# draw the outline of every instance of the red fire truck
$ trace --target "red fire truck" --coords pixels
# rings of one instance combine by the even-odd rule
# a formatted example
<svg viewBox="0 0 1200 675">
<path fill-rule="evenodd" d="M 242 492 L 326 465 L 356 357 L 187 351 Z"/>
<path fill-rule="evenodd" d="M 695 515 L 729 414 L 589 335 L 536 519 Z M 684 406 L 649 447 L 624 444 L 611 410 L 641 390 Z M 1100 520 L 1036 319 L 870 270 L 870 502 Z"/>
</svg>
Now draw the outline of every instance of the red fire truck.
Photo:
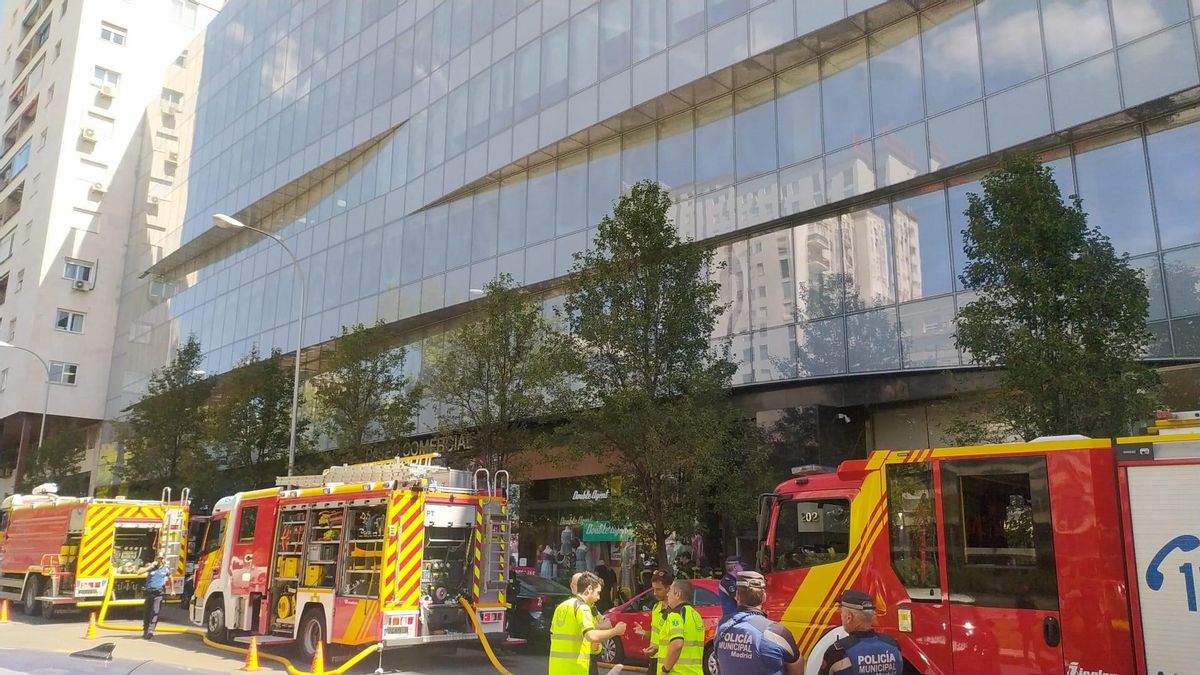
<svg viewBox="0 0 1200 675">
<path fill-rule="evenodd" d="M 458 599 L 467 599 L 486 635 L 502 636 L 505 624 L 509 518 L 507 508 L 508 473 L 458 471 L 433 464 L 434 454 L 377 463 L 334 467 L 318 475 L 280 478 L 281 486 L 227 496 L 215 504 L 197 567 L 195 589 L 189 608 L 191 621 L 204 626 L 210 639 L 247 641 L 255 635 L 259 644 L 297 642 L 306 658 L 311 658 L 318 642 L 355 647 L 382 640 L 386 648 L 476 639 L 470 617 Z"/>
<path fill-rule="evenodd" d="M 845 461 L 835 470 L 802 467 L 761 501 L 759 564 L 768 576 L 766 611 L 791 629 L 814 674 L 827 647 L 843 633 L 834 601 L 843 589 L 855 588 L 872 594 L 878 607 L 877 628 L 899 640 L 907 673 L 1065 673 L 1069 675 L 1195 673 L 1200 663 L 1200 620 L 1196 597 L 1196 568 L 1200 563 L 1200 433 L 1166 435 L 1181 428 L 1177 421 L 1163 420 L 1146 436 L 1110 440 L 1073 437 L 1003 445 L 872 452 L 866 460 Z"/>
<path fill-rule="evenodd" d="M 38 611 L 48 619 L 61 608 L 99 606 L 113 578 L 113 606 L 142 604 L 143 575 L 137 575 L 135 570 L 161 553 L 175 573 L 169 578 L 168 591 L 173 595 L 183 590 L 189 491 L 185 487 L 178 502 L 171 499 L 170 489 L 164 489 L 161 500 L 98 499 L 58 496 L 52 483 L 35 488 L 32 495 L 14 495 L 5 499 L 0 507 L 0 597 L 21 602 L 26 615 Z"/>
</svg>

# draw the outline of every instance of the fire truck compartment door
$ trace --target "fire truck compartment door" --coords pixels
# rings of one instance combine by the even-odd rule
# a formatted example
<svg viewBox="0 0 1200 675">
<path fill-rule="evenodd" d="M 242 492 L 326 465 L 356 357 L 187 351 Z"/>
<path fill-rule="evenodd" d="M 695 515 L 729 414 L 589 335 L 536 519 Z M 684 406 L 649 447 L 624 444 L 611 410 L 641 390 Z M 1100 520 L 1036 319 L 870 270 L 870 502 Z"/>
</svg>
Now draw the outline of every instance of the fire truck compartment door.
<svg viewBox="0 0 1200 675">
<path fill-rule="evenodd" d="M 946 564 L 950 601 L 950 634 L 954 672 L 968 673 L 1046 673 L 1063 671 L 1057 573 L 1045 456 L 951 460 L 940 462 L 941 494 L 946 547 Z"/>
<path fill-rule="evenodd" d="M 1145 651 L 1146 673 L 1180 673 L 1195 672 L 1200 658 L 1200 609 L 1197 597 L 1197 585 L 1200 574 L 1200 509 L 1196 508 L 1195 486 L 1200 485 L 1200 463 L 1192 464 L 1130 466 L 1126 469 L 1128 497 L 1137 580 L 1137 605 L 1140 615 Z"/>
</svg>

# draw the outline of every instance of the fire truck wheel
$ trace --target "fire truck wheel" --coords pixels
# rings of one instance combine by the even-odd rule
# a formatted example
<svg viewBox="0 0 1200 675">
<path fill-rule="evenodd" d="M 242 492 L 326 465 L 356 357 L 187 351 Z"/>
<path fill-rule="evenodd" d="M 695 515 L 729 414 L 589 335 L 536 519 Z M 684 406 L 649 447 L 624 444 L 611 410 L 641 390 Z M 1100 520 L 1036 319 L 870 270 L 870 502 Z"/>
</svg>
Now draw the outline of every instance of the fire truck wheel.
<svg viewBox="0 0 1200 675">
<path fill-rule="evenodd" d="M 227 630 L 225 622 L 223 601 L 220 596 L 216 596 L 210 599 L 205 609 L 204 618 L 204 625 L 208 639 L 214 642 L 223 643 L 227 641 Z"/>
<path fill-rule="evenodd" d="M 40 615 L 43 619 L 52 620 L 57 616 L 57 605 L 52 602 L 46 601 L 42 601 L 39 603 L 40 607 Z"/>
<path fill-rule="evenodd" d="M 35 599 L 38 594 L 41 583 L 41 578 L 34 574 L 27 579 L 22 595 L 22 610 L 25 615 L 32 616 L 36 613 L 39 604 Z"/>
<path fill-rule="evenodd" d="M 704 670 L 704 675 L 718 675 L 718 666 L 715 651 L 713 647 L 713 643 L 710 642 L 705 645 L 703 660 Z"/>
<path fill-rule="evenodd" d="M 298 640 L 301 652 L 305 661 L 311 661 L 316 651 L 316 646 L 318 642 L 328 643 L 323 609 L 319 606 L 309 608 L 305 610 L 300 621 L 298 632 Z"/>
</svg>

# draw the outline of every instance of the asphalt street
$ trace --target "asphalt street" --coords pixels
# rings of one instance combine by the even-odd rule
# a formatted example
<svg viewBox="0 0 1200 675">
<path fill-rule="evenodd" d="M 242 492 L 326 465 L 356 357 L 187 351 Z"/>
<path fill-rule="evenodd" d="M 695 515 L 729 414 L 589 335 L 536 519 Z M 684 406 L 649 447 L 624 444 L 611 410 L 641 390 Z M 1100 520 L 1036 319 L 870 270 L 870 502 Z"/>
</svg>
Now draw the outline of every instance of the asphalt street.
<svg viewBox="0 0 1200 675">
<path fill-rule="evenodd" d="M 140 622 L 135 611 L 127 610 L 111 622 L 136 627 L 136 631 L 99 630 L 96 640 L 85 640 L 86 614 L 66 614 L 49 622 L 37 617 L 26 617 L 15 604 L 10 610 L 10 623 L 0 625 L 0 675 L 23 673 L 38 675 L 103 672 L 108 674 L 193 673 L 207 675 L 241 672 L 245 657 L 209 648 L 196 636 L 160 633 L 151 642 L 140 638 Z M 497 673 L 481 649 L 473 645 L 448 652 L 423 652 L 416 650 L 392 650 L 383 654 L 382 672 L 396 675 L 429 674 L 493 675 Z M 514 675 L 539 675 L 548 672 L 545 654 L 504 652 L 500 656 L 502 663 Z M 89 649 L 105 643 L 113 643 L 112 664 L 100 670 L 95 662 L 69 657 L 71 653 Z M 186 616 L 177 606 L 164 607 L 160 625 L 186 625 Z M 381 664 L 379 658 L 372 655 L 347 672 L 356 675 L 376 673 Z M 310 667 L 291 648 L 271 650 L 293 661 L 293 665 L 304 672 Z M 262 658 L 260 665 L 262 672 L 284 673 L 283 666 Z"/>
</svg>

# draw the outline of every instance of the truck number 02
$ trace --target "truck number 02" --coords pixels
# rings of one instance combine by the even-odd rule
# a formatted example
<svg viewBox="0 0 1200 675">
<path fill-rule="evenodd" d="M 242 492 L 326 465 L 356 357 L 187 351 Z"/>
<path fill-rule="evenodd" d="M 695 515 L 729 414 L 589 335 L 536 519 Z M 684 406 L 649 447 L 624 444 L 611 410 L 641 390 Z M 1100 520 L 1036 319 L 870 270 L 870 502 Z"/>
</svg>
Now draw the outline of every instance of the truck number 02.
<svg viewBox="0 0 1200 675">
<path fill-rule="evenodd" d="M 804 523 L 812 523 L 819 522 L 821 518 L 821 513 L 818 511 L 813 511 L 809 512 L 805 512 L 800 514 L 800 521 Z"/>
</svg>

